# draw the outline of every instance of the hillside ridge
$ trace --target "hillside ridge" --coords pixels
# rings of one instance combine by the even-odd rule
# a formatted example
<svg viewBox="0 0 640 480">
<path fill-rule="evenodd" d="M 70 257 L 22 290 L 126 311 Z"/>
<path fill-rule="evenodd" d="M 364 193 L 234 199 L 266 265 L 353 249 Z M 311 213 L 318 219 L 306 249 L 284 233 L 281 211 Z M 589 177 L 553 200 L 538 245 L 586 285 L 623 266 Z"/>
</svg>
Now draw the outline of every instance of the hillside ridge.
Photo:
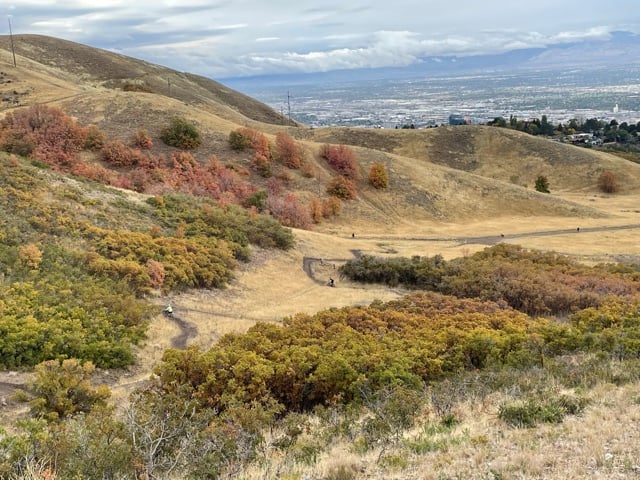
<svg viewBox="0 0 640 480">
<path fill-rule="evenodd" d="M 157 139 L 163 126 L 159 120 L 178 116 L 193 120 L 203 133 L 203 144 L 194 154 L 201 163 L 214 155 L 223 161 L 249 167 L 248 160 L 229 149 L 228 136 L 233 130 L 247 126 L 265 133 L 272 143 L 277 132 L 285 131 L 299 141 L 305 151 L 305 158 L 314 165 L 314 178 L 308 180 L 294 174 L 289 188 L 304 200 L 321 193 L 333 174 L 317 153 L 324 143 L 343 144 L 354 147 L 363 176 L 358 185 L 359 199 L 353 202 L 346 202 L 343 217 L 335 220 L 337 225 L 367 224 L 403 224 L 407 218 L 428 221 L 461 221 L 507 215 L 547 215 L 599 217 L 603 213 L 555 196 L 538 195 L 532 188 L 537 176 L 549 177 L 552 193 L 579 192 L 597 194 L 597 177 L 605 169 L 614 171 L 623 193 L 635 192 L 640 185 L 640 166 L 617 157 L 551 141 L 511 130 L 482 126 L 462 126 L 415 130 L 362 129 L 341 127 L 312 128 L 285 125 L 287 119 L 262 103 L 205 77 L 181 72 L 116 53 L 41 35 L 15 35 L 14 45 L 18 61 L 14 69 L 8 36 L 0 36 L 0 61 L 8 63 L 3 69 L 4 82 L 0 84 L 0 93 L 9 100 L 2 103 L 0 113 L 24 106 L 45 103 L 57 105 L 84 125 L 96 125 L 110 136 L 126 142 L 139 127 Z M 374 162 L 384 163 L 390 174 L 390 189 L 378 192 L 367 184 L 367 172 Z M 156 140 L 154 151 L 168 155 L 172 152 Z"/>
</svg>

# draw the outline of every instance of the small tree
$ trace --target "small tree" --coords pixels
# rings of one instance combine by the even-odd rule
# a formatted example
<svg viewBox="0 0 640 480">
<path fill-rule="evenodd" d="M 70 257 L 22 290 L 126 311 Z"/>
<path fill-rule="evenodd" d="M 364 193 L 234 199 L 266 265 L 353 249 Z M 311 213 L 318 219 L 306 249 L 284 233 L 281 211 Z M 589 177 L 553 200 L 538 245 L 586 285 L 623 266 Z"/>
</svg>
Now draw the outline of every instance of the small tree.
<svg viewBox="0 0 640 480">
<path fill-rule="evenodd" d="M 238 129 L 230 132 L 229 137 L 229 141 L 230 147 L 234 150 L 239 151 L 243 151 L 247 149 L 251 144 L 251 140 L 248 136 L 244 135 L 242 130 Z"/>
<path fill-rule="evenodd" d="M 598 177 L 598 186 L 601 191 L 605 193 L 615 193 L 619 191 L 619 187 L 616 175 L 612 172 L 608 170 L 604 170 Z"/>
<path fill-rule="evenodd" d="M 340 199 L 336 196 L 332 196 L 327 199 L 323 200 L 322 205 L 322 213 L 325 218 L 329 218 L 333 216 L 339 216 L 341 212 L 342 204 Z"/>
<path fill-rule="evenodd" d="M 374 188 L 379 189 L 384 189 L 388 187 L 388 177 L 385 166 L 381 163 L 375 163 L 371 168 L 369 174 L 369 179 L 370 183 Z"/>
<path fill-rule="evenodd" d="M 133 145 L 141 149 L 150 149 L 153 145 L 153 141 L 144 128 L 139 128 L 134 136 L 133 141 Z"/>
<path fill-rule="evenodd" d="M 297 169 L 301 167 L 302 161 L 302 154 L 301 150 L 292 137 L 285 132 L 278 132 L 276 135 L 276 141 L 275 145 L 276 149 L 276 155 L 279 161 L 283 163 L 287 167 L 293 169 Z"/>
<path fill-rule="evenodd" d="M 188 150 L 197 148 L 201 143 L 200 134 L 195 125 L 180 117 L 176 117 L 171 120 L 170 125 L 164 128 L 161 132 L 160 137 L 165 144 L 178 148 Z"/>
<path fill-rule="evenodd" d="M 141 157 L 141 151 L 132 149 L 119 140 L 112 140 L 114 141 L 107 142 L 102 149 L 102 156 L 105 162 L 116 167 L 130 167 L 137 164 Z"/>
<path fill-rule="evenodd" d="M 96 370 L 94 366 L 90 361 L 82 364 L 76 359 L 67 359 L 62 361 L 52 360 L 41 363 L 35 367 L 35 378 L 30 384 L 35 398 L 30 401 L 32 412 L 37 415 L 42 415 L 53 420 L 70 416 L 78 412 L 88 412 L 97 404 L 104 406 L 106 399 L 112 394 L 106 386 L 100 386 L 94 389 L 90 381 L 91 374 Z"/>
<path fill-rule="evenodd" d="M 543 193 L 550 193 L 549 186 L 549 182 L 546 176 L 542 175 L 538 176 L 535 182 L 535 187 L 536 191 Z"/>
<path fill-rule="evenodd" d="M 320 156 L 325 159 L 330 166 L 341 175 L 354 180 L 358 180 L 360 177 L 360 172 L 359 167 L 356 161 L 354 152 L 350 147 L 343 145 L 330 145 L 326 144 L 321 147 Z"/>
<path fill-rule="evenodd" d="M 27 244 L 22 246 L 18 250 L 18 255 L 21 263 L 26 267 L 33 270 L 37 270 L 42 260 L 42 253 L 40 249 L 34 244 Z"/>
<path fill-rule="evenodd" d="M 338 176 L 333 179 L 328 185 L 326 190 L 328 194 L 336 197 L 343 200 L 351 200 L 357 198 L 357 193 L 355 185 L 351 180 L 347 178 L 342 176 Z"/>
</svg>

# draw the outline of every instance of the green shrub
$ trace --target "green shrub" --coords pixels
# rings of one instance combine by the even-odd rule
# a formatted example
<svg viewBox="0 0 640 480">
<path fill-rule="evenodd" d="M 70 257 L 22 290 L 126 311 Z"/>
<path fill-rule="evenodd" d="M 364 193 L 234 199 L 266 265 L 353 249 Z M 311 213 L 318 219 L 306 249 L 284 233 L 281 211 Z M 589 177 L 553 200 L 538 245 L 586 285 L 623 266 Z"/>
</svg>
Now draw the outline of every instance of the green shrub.
<svg viewBox="0 0 640 480">
<path fill-rule="evenodd" d="M 229 144 L 232 149 L 238 151 L 243 151 L 247 149 L 251 144 L 251 139 L 246 135 L 245 135 L 241 129 L 230 132 L 229 137 Z"/>
<path fill-rule="evenodd" d="M 522 428 L 526 428 L 533 427 L 540 423 L 561 423 L 566 415 L 577 415 L 581 414 L 588 403 L 588 399 L 582 397 L 578 397 L 561 394 L 557 396 L 537 396 L 526 399 L 503 403 L 500 407 L 498 417 L 511 426 Z"/>
<path fill-rule="evenodd" d="M 176 117 L 171 120 L 170 125 L 166 127 L 161 131 L 160 138 L 167 145 L 187 150 L 194 149 L 198 147 L 201 143 L 200 133 L 194 124 L 189 122 L 183 118 Z"/>
<path fill-rule="evenodd" d="M 543 193 L 550 193 L 549 186 L 549 182 L 546 176 L 541 175 L 539 176 L 538 176 L 535 182 L 535 187 L 536 191 Z"/>
</svg>

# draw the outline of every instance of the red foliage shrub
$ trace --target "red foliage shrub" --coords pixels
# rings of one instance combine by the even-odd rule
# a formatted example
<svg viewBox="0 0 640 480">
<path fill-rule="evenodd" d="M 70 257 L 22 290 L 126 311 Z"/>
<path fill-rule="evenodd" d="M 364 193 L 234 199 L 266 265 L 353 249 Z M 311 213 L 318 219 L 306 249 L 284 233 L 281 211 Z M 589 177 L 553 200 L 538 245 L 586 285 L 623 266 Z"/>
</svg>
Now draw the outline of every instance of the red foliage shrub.
<svg viewBox="0 0 640 480">
<path fill-rule="evenodd" d="M 132 149 L 119 140 L 114 140 L 105 144 L 102 150 L 102 154 L 104 161 L 111 165 L 118 167 L 130 167 L 138 164 L 142 157 L 141 151 Z"/>
<path fill-rule="evenodd" d="M 284 184 L 282 180 L 278 178 L 269 178 L 266 183 L 266 189 L 269 196 L 277 196 L 281 194 Z"/>
<path fill-rule="evenodd" d="M 283 197 L 269 197 L 267 201 L 269 209 L 274 217 L 283 225 L 296 228 L 307 228 L 313 223 L 308 209 L 303 207 L 296 196 L 292 193 L 288 193 Z"/>
<path fill-rule="evenodd" d="M 332 168 L 343 176 L 353 180 L 358 180 L 360 177 L 360 170 L 355 158 L 355 155 L 352 149 L 344 145 L 329 145 L 325 144 L 321 148 L 320 154 Z"/>
<path fill-rule="evenodd" d="M 71 174 L 80 177 L 92 180 L 108 185 L 114 181 L 115 177 L 114 173 L 105 168 L 100 165 L 84 162 L 77 162 L 71 169 Z"/>
<path fill-rule="evenodd" d="M 252 162 L 253 167 L 262 177 L 269 178 L 272 174 L 271 162 L 268 158 L 261 154 L 256 153 Z"/>
<path fill-rule="evenodd" d="M 133 143 L 135 147 L 142 149 L 149 149 L 153 146 L 153 142 L 151 138 L 148 134 L 145 129 L 141 128 L 137 130 L 137 131 L 133 139 Z"/>
<path fill-rule="evenodd" d="M 162 288 L 166 275 L 164 264 L 160 262 L 149 259 L 147 262 L 147 269 L 151 282 L 151 287 L 157 289 Z"/>
<path fill-rule="evenodd" d="M 0 123 L 0 144 L 4 150 L 13 153 L 22 154 L 26 153 L 32 157 L 48 164 L 55 168 L 66 169 L 77 160 L 76 155 L 82 148 L 85 142 L 86 132 L 59 108 L 42 105 L 36 105 L 27 109 L 8 113 Z"/>
</svg>

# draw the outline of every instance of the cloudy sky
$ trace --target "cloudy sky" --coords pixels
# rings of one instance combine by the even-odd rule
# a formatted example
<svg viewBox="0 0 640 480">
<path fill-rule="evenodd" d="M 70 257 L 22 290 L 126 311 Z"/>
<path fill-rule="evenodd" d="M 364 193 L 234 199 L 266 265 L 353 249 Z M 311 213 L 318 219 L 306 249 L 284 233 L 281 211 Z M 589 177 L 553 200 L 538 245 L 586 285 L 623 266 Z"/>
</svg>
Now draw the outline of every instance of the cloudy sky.
<svg viewBox="0 0 640 480">
<path fill-rule="evenodd" d="M 640 33 L 640 2 L 636 0 L 536 0 L 532 1 L 480 0 L 164 0 L 3 0 L 0 12 L 8 17 L 0 33 L 9 34 L 9 22 L 14 34 L 45 34 L 113 51 L 173 68 L 219 79 L 236 76 L 279 73 L 328 71 L 338 69 L 409 65 L 426 56 L 496 53 L 525 47 L 540 47 L 584 39 L 606 39 L 610 32 L 620 30 Z"/>
</svg>

